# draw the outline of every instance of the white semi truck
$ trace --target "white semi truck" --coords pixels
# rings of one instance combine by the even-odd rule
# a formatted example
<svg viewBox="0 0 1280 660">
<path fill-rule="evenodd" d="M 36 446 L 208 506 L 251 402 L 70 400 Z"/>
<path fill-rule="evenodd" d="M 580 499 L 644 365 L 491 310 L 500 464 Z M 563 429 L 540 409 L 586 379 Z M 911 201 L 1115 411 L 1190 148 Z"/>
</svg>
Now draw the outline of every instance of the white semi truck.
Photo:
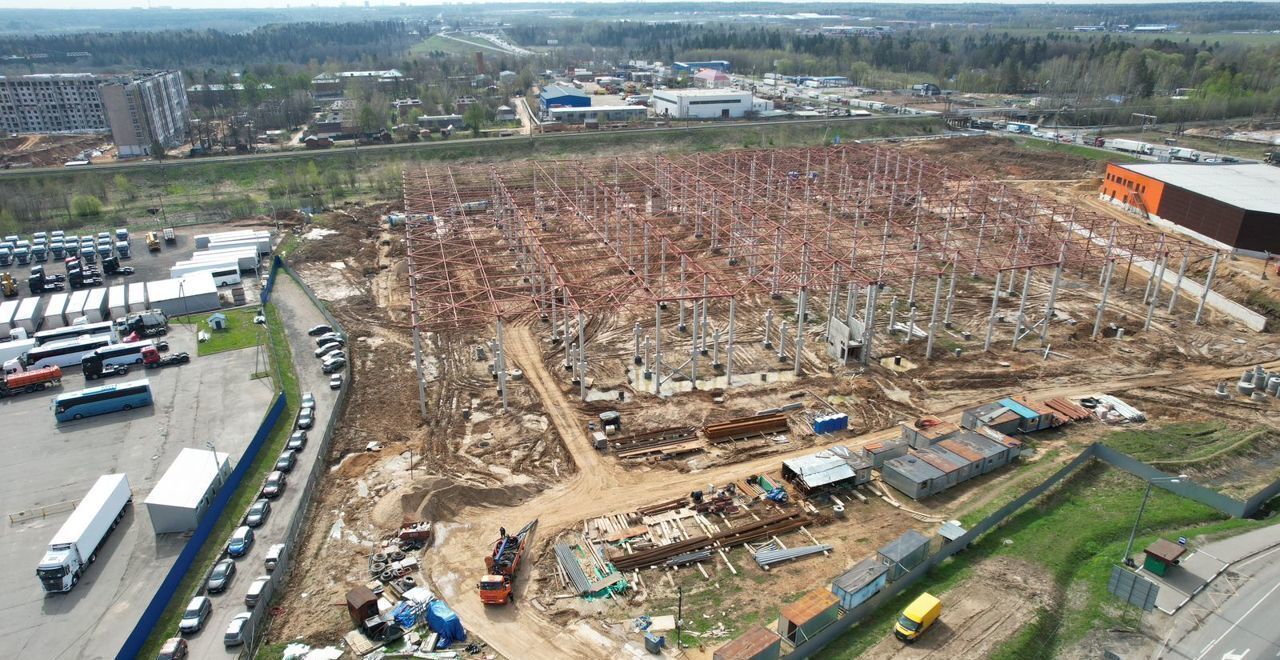
<svg viewBox="0 0 1280 660">
<path fill-rule="evenodd" d="M 1148 155 L 1154 154 L 1155 147 L 1149 143 L 1126 139 L 1107 139 L 1105 143 L 1106 147 L 1119 151 L 1129 153 Z"/>
<path fill-rule="evenodd" d="M 112 474 L 101 476 L 52 539 L 36 572 L 46 593 L 67 593 L 76 585 L 87 566 L 96 560 L 96 554 L 109 535 L 123 517 L 132 501 L 132 492 L 125 474 Z"/>
</svg>

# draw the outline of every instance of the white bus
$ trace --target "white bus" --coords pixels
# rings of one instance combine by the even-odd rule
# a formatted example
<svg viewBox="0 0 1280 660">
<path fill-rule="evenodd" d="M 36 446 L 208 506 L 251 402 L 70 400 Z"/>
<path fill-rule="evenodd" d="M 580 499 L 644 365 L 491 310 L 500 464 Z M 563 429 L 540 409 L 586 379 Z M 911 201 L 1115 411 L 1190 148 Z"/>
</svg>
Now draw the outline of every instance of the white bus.
<svg viewBox="0 0 1280 660">
<path fill-rule="evenodd" d="M 99 348 L 83 358 L 82 363 L 91 361 L 100 363 L 99 367 L 107 365 L 121 365 L 142 364 L 144 360 L 143 353 L 145 349 L 154 347 L 153 341 L 148 340 L 136 341 L 138 342 L 115 344 Z"/>
<path fill-rule="evenodd" d="M 113 337 L 109 335 L 98 335 L 56 342 L 37 347 L 26 353 L 23 359 L 23 365 L 28 370 L 51 366 L 58 366 L 64 368 L 80 365 L 84 357 L 92 353 L 96 350 L 111 345 Z"/>
<path fill-rule="evenodd" d="M 87 335 L 92 336 L 109 336 L 114 342 L 114 333 L 113 324 L 110 321 L 69 326 L 36 332 L 32 337 L 35 341 L 37 347 L 50 343 L 72 339 Z"/>
<path fill-rule="evenodd" d="M 195 263 L 176 266 L 170 269 L 170 278 L 179 278 L 191 274 L 201 272 L 209 272 L 212 276 L 216 287 L 226 286 L 241 283 L 240 269 L 237 263 L 231 262 L 220 263 L 210 262 L 208 263 Z"/>
</svg>

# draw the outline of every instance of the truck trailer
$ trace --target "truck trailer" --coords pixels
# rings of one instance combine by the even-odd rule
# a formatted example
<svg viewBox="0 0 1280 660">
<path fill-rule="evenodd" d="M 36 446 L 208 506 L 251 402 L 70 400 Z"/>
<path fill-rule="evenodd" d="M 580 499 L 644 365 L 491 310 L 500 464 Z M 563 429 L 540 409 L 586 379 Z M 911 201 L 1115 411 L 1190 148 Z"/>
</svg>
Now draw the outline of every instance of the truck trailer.
<svg viewBox="0 0 1280 660">
<path fill-rule="evenodd" d="M 43 297 L 32 297 L 21 300 L 16 313 L 12 322 L 13 328 L 23 328 L 29 336 L 38 330 L 40 324 L 43 320 L 43 312 L 46 301 Z"/>
<path fill-rule="evenodd" d="M 1149 143 L 1139 141 L 1124 139 L 1107 139 L 1105 143 L 1106 147 L 1119 151 L 1127 153 L 1150 155 L 1154 154 L 1155 147 Z"/>
<path fill-rule="evenodd" d="M 63 373 L 59 366 L 52 366 L 25 372 L 6 374 L 0 382 L 0 398 L 12 396 L 26 392 L 33 392 L 60 385 Z"/>
<path fill-rule="evenodd" d="M 132 501 L 132 493 L 125 474 L 111 474 L 100 477 L 52 539 L 36 571 L 45 593 L 63 593 L 71 591 L 87 567 L 97 559 L 96 553 L 123 517 Z"/>
</svg>

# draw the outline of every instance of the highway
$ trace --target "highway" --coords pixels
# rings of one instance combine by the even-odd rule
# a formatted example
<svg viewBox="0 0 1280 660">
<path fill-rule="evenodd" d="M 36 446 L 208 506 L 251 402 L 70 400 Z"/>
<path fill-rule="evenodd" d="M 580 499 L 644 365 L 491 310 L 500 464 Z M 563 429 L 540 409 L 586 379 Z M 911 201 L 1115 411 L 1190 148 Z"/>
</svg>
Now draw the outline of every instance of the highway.
<svg viewBox="0 0 1280 660">
<path fill-rule="evenodd" d="M 1232 570 L 1246 580 L 1240 588 L 1210 614 L 1197 629 L 1164 653 L 1160 657 L 1194 660 L 1258 660 L 1280 657 L 1280 626 L 1276 625 L 1280 604 L 1280 547 L 1276 547 L 1236 564 Z"/>
<path fill-rule="evenodd" d="M 64 174 L 72 175 L 92 171 L 126 171 L 135 168 L 172 168 L 195 167 L 214 163 L 262 162 L 308 158 L 353 158 L 364 152 L 381 154 L 385 152 L 419 150 L 444 150 L 504 142 L 511 143 L 522 141 L 532 144 L 548 142 L 597 142 L 604 135 L 633 135 L 688 132 L 730 128 L 748 129 L 786 125 L 825 125 L 836 127 L 841 125 L 888 120 L 930 122 L 939 118 L 926 116 L 883 115 L 868 117 L 826 117 L 815 119 L 799 119 L 746 122 L 721 122 L 717 121 L 681 123 L 677 120 L 667 127 L 598 131 L 586 131 L 501 137 L 458 139 L 427 142 L 413 142 L 312 150 L 296 150 L 268 153 L 169 159 L 163 161 L 143 160 L 110 163 L 77 168 L 35 168 L 0 170 L 0 179 L 46 176 Z"/>
</svg>

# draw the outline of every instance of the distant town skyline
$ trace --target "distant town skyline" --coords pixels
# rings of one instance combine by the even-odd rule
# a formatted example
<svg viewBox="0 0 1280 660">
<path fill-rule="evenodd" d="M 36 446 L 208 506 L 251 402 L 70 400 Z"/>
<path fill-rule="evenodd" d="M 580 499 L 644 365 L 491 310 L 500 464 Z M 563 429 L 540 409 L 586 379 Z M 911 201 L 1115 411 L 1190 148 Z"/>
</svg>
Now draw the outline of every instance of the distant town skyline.
<svg viewBox="0 0 1280 660">
<path fill-rule="evenodd" d="M 38 3 L 31 0 L 0 0 L 0 9 L 48 9 L 59 10 L 160 8 L 183 9 L 267 9 L 300 8 L 313 6 L 362 8 L 366 6 L 365 0 L 235 0 L 228 2 L 213 0 L 159 0 L 149 3 L 132 0 L 53 0 Z M 1112 3 L 1101 0 L 1055 0 L 1051 2 L 1028 2 L 1024 0 L 979 0 L 985 4 L 1033 5 L 1091 5 L 1192 3 L 1200 0 L 1128 0 L 1124 2 Z M 837 4 L 968 4 L 963 0 L 915 0 L 908 2 L 897 0 L 789 0 L 759 0 L 770 2 L 816 5 Z M 413 6 L 490 4 L 485 0 L 452 0 L 445 2 L 438 0 L 369 0 L 368 7 L 409 5 Z M 551 0 L 555 2 L 595 4 L 616 4 L 622 0 Z M 515 3 L 545 3 L 549 0 L 502 0 L 502 4 Z M 751 3 L 731 0 L 708 0 L 713 3 L 728 5 Z M 671 0 L 627 0 L 633 2 L 662 3 Z M 1260 0 L 1264 2 L 1280 3 L 1280 0 Z"/>
</svg>

